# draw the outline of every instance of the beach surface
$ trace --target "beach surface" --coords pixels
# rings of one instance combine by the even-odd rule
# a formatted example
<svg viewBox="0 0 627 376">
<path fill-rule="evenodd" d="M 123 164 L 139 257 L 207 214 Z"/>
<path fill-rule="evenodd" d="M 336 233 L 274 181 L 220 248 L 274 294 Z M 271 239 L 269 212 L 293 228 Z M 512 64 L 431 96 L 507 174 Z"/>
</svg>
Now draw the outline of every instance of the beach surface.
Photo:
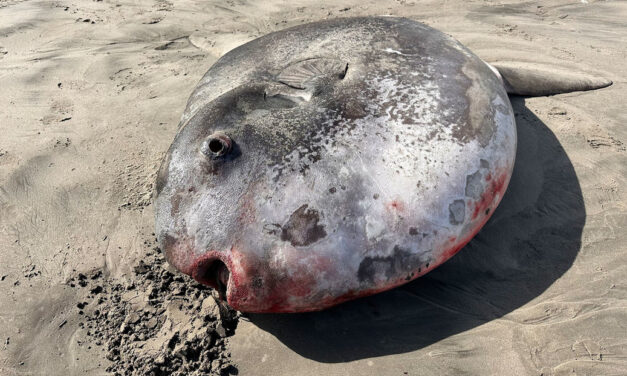
<svg viewBox="0 0 627 376">
<path fill-rule="evenodd" d="M 138 375 L 161 372 L 172 374 L 313 375 L 627 375 L 627 2 L 583 0 L 513 1 L 373 1 L 216 1 L 166 0 L 24 1 L 0 0 L 0 375 L 101 375 L 116 372 Z M 195 85 L 217 58 L 244 42 L 283 28 L 324 19 L 367 15 L 397 15 L 417 20 L 455 37 L 487 62 L 543 63 L 561 71 L 584 72 L 611 79 L 614 85 L 600 90 L 533 98 L 511 97 L 518 127 L 518 150 L 514 174 L 502 203 L 482 231 L 459 254 L 438 269 L 405 286 L 316 313 L 285 315 L 236 315 L 217 304 L 211 292 L 165 264 L 155 242 L 152 195 L 157 169 L 177 130 L 178 120 Z"/>
</svg>

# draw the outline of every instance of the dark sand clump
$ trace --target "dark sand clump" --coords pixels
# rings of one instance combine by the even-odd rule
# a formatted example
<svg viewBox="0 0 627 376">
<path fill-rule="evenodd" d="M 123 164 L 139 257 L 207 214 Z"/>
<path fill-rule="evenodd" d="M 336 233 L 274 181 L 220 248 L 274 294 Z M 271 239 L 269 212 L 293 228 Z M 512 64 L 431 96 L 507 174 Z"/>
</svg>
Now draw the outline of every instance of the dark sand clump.
<svg viewBox="0 0 627 376">
<path fill-rule="evenodd" d="M 102 346 L 111 365 L 105 370 L 116 375 L 222 375 L 237 374 L 237 369 L 229 360 L 230 354 L 226 349 L 226 338 L 234 334 L 237 323 L 237 313 L 228 309 L 213 294 L 213 290 L 197 283 L 190 283 L 188 278 L 170 272 L 164 268 L 161 253 L 152 251 L 135 267 L 133 276 L 122 283 L 105 278 L 100 270 L 90 275 L 80 274 L 69 282 L 90 290 L 86 300 L 77 304 L 78 313 L 85 316 L 84 321 L 79 323 L 80 327 L 87 330 L 87 336 L 91 341 L 90 345 Z"/>
</svg>

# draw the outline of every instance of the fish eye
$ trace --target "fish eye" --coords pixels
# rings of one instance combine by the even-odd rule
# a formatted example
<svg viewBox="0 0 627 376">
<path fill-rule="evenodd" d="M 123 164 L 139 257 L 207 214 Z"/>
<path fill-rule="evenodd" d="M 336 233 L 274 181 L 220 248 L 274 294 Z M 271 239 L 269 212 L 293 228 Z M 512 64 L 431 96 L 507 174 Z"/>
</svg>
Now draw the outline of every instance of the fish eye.
<svg viewBox="0 0 627 376">
<path fill-rule="evenodd" d="M 215 158 L 223 156 L 229 153 L 232 147 L 232 141 L 229 136 L 221 132 L 217 132 L 212 134 L 205 140 L 201 146 L 201 151 L 204 155 Z"/>
<path fill-rule="evenodd" d="M 217 154 L 221 153 L 224 149 L 224 144 L 218 139 L 211 139 L 208 145 L 209 149 L 212 153 Z"/>
</svg>

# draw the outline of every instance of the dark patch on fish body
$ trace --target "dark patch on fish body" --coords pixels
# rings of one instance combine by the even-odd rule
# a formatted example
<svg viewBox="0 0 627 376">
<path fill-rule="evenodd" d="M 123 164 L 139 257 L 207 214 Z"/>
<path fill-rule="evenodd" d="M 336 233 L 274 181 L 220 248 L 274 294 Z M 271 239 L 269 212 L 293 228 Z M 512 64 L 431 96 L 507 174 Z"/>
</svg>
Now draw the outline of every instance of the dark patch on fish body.
<svg viewBox="0 0 627 376">
<path fill-rule="evenodd" d="M 293 212 L 289 219 L 282 228 L 281 240 L 288 241 L 295 246 L 307 246 L 327 236 L 327 234 L 323 226 L 319 224 L 320 216 L 317 210 L 310 208 L 309 209 L 306 203 Z"/>
<path fill-rule="evenodd" d="M 484 177 L 488 172 L 489 166 L 489 162 L 483 159 L 480 159 L 480 169 L 473 173 L 474 174 L 467 175 L 466 180 L 465 192 L 465 196 L 476 200 L 480 199 L 482 194 L 485 189 Z"/>
<path fill-rule="evenodd" d="M 466 205 L 464 200 L 460 199 L 455 201 L 449 205 L 449 220 L 450 224 L 454 225 L 458 225 L 464 222 L 465 216 L 465 209 Z"/>
<path fill-rule="evenodd" d="M 482 147 L 486 147 L 489 143 L 496 130 L 495 115 L 495 110 L 491 104 L 492 101 L 495 97 L 494 93 L 499 93 L 504 96 L 504 89 L 501 81 L 494 75 L 486 64 L 479 60 L 468 60 L 463 63 L 459 74 L 467 78 L 467 83 L 461 86 L 465 91 L 460 98 L 466 98 L 466 103 L 460 103 L 458 108 L 464 109 L 463 121 L 452 128 L 453 136 L 461 142 L 466 143 L 477 140 Z"/>
<path fill-rule="evenodd" d="M 483 176 L 480 171 L 476 171 L 476 172 L 467 176 L 466 182 L 465 195 L 472 198 L 476 200 L 480 198 L 483 191 Z"/>
<path fill-rule="evenodd" d="M 357 276 L 360 282 L 374 283 L 378 276 L 384 276 L 387 280 L 396 276 L 403 275 L 418 269 L 422 263 L 421 258 L 416 254 L 395 245 L 392 255 L 383 257 L 379 256 L 366 257 L 360 264 L 358 269 Z"/>
</svg>

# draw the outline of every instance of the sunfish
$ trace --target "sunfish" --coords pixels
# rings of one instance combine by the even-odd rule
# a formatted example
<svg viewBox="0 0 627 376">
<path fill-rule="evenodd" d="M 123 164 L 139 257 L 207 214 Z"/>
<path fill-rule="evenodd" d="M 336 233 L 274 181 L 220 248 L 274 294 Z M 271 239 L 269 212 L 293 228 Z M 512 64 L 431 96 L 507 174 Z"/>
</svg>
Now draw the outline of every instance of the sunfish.
<svg viewBox="0 0 627 376">
<path fill-rule="evenodd" d="M 491 216 L 503 196 L 511 176 L 516 152 L 516 123 L 507 94 L 543 95 L 608 86 L 612 81 L 570 74 L 554 76 L 530 66 L 491 67 L 450 36 L 417 22 L 396 16 L 334 19 L 297 26 L 260 37 L 225 54 L 208 71 L 190 97 L 177 134 L 160 168 L 155 188 L 156 234 L 166 258 L 176 269 L 217 290 L 232 308 L 246 312 L 293 312 L 319 310 L 356 298 L 391 289 L 424 275 L 453 256 L 473 238 Z"/>
</svg>

